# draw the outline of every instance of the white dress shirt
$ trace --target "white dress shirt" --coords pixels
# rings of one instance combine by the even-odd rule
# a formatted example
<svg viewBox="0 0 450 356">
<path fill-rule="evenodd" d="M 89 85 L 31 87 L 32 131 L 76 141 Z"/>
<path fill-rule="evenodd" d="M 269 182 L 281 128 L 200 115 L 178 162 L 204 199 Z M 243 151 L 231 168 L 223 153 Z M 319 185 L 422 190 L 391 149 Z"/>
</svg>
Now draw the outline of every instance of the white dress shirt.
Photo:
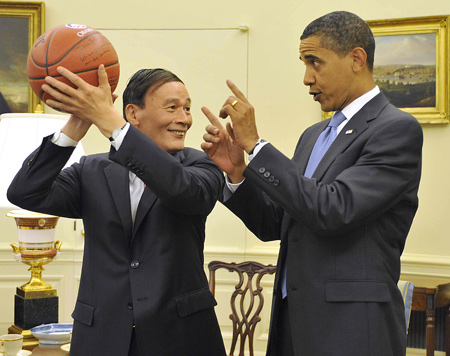
<svg viewBox="0 0 450 356">
<path fill-rule="evenodd" d="M 381 92 L 378 86 L 375 86 L 373 89 L 356 99 L 344 108 L 342 111 L 346 118 L 337 128 L 337 133 L 338 135 L 343 128 L 357 112 L 359 112 L 362 108 L 365 105 L 377 95 Z M 224 197 L 226 201 L 236 190 L 242 184 L 245 179 L 241 182 L 235 184 L 230 182 L 226 175 L 226 188 L 229 188 L 224 190 Z M 249 161 L 257 155 L 265 144 L 269 143 L 264 141 L 264 144 L 256 146 L 254 152 L 249 157 Z"/>
<path fill-rule="evenodd" d="M 131 212 L 133 223 L 134 223 L 135 218 L 138 205 L 145 188 L 144 182 L 132 172 L 129 170 L 129 184 L 130 194 Z M 73 140 L 66 135 L 60 131 L 57 131 L 53 136 L 51 140 L 54 144 L 64 147 L 76 146 L 78 142 Z M 125 136 L 129 129 L 130 125 L 128 122 L 123 128 L 118 131 L 113 132 L 113 139 L 110 144 L 117 150 L 119 150 Z"/>
</svg>

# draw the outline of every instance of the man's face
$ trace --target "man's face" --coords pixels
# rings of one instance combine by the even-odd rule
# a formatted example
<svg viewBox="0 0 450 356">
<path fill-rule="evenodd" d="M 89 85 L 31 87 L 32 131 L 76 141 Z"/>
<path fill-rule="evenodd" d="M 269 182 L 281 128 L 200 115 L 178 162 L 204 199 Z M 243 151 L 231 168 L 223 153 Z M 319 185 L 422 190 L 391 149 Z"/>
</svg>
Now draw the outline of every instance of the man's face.
<svg viewBox="0 0 450 356">
<path fill-rule="evenodd" d="M 191 100 L 188 92 L 184 84 L 180 82 L 169 82 L 164 84 L 155 90 L 149 88 L 145 95 L 145 108 L 136 107 L 136 123 L 131 120 L 132 124 L 149 137 L 165 151 L 169 153 L 174 153 L 183 149 L 186 134 L 192 124 L 192 119 L 190 110 L 191 104 Z"/>
<path fill-rule="evenodd" d="M 310 88 L 309 93 L 314 96 L 314 100 L 319 102 L 323 111 L 327 112 L 332 111 L 341 110 L 347 105 L 355 99 L 351 96 L 352 88 L 352 64 L 353 62 L 351 52 L 341 59 L 337 53 L 329 49 L 322 47 L 320 37 L 316 36 L 311 36 L 301 41 L 299 50 L 300 52 L 300 58 L 304 63 L 306 67 L 304 78 L 304 84 Z"/>
</svg>

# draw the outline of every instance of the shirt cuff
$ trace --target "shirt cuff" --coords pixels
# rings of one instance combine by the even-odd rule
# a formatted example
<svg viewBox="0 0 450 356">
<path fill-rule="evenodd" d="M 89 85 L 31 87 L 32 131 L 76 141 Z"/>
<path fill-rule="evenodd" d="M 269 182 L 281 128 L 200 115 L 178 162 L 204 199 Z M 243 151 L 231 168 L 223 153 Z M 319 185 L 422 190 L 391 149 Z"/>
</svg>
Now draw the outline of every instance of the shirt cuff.
<svg viewBox="0 0 450 356">
<path fill-rule="evenodd" d="M 248 156 L 248 160 L 251 161 L 265 145 L 269 143 L 269 142 L 260 140 L 262 141 L 259 141 L 253 150 L 253 152 Z"/>
<path fill-rule="evenodd" d="M 58 130 L 59 131 L 55 132 L 51 139 L 51 143 L 52 142 L 56 145 L 63 147 L 76 147 L 78 142 L 72 139 L 65 134 Z"/>
<path fill-rule="evenodd" d="M 124 139 L 124 138 L 128 131 L 130 126 L 130 124 L 128 121 L 125 126 L 120 130 L 120 134 L 111 141 L 111 146 L 112 146 L 117 150 L 119 150 L 120 147 Z"/>
</svg>

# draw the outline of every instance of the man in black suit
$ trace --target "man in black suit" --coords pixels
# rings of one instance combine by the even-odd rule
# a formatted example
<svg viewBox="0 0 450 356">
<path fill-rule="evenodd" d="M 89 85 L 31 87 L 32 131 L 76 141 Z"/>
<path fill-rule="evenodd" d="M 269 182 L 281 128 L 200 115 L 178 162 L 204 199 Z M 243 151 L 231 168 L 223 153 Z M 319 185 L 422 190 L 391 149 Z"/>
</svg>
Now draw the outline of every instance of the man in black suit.
<svg viewBox="0 0 450 356">
<path fill-rule="evenodd" d="M 93 87 L 66 69 L 59 68 L 60 73 L 75 84 L 76 90 L 50 77 L 43 89 L 59 101 L 48 100 L 47 104 L 72 114 L 60 133 L 44 138 L 42 145 L 28 157 L 8 190 L 8 200 L 22 208 L 66 217 L 83 219 L 85 231 L 84 258 L 78 297 L 73 315 L 74 321 L 71 355 L 78 356 L 114 355 L 167 356 L 224 356 L 225 351 L 214 309 L 216 302 L 209 290 L 204 270 L 203 248 L 205 237 L 205 222 L 223 188 L 223 174 L 203 152 L 183 147 L 186 134 L 192 124 L 190 96 L 183 82 L 173 73 L 160 69 L 138 71 L 130 80 L 124 94 L 124 114 L 128 122 L 115 110 L 105 69 L 102 65 L 99 69 L 99 87 Z M 91 124 L 95 124 L 112 143 L 111 152 L 83 157 L 81 162 L 61 171 L 77 143 L 87 132 Z"/>
<path fill-rule="evenodd" d="M 220 117 L 230 117 L 233 124 L 224 129 L 218 120 L 206 107 L 202 109 L 211 121 L 201 147 L 228 175 L 224 204 L 236 214 L 257 237 L 264 241 L 281 240 L 273 303 L 267 356 L 400 356 L 406 353 L 406 336 L 403 301 L 397 285 L 400 273 L 400 259 L 406 238 L 418 206 L 417 195 L 421 172 L 422 129 L 415 118 L 389 104 L 374 82 L 373 69 L 375 42 L 369 26 L 357 16 L 348 12 L 333 12 L 317 19 L 307 26 L 301 37 L 300 58 L 306 66 L 304 81 L 315 101 L 319 102 L 323 111 L 335 111 L 333 118 L 318 123 L 307 129 L 299 139 L 293 158 L 289 159 L 269 143 L 261 141 L 256 128 L 254 109 L 245 97 L 233 83 L 228 84 L 234 95 L 229 97 L 220 111 Z M 250 164 L 245 165 L 243 151 L 249 153 Z M 328 149 L 322 144 L 327 140 L 331 145 Z M 327 152 L 321 157 L 318 153 Z"/>
</svg>

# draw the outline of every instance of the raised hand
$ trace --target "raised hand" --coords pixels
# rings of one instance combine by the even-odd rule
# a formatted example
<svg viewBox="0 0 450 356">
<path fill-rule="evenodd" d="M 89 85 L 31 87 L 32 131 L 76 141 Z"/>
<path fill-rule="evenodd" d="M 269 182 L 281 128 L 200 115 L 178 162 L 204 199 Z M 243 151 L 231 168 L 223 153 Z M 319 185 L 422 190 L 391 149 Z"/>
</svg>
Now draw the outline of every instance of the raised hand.
<svg viewBox="0 0 450 356">
<path fill-rule="evenodd" d="M 233 130 L 230 124 L 227 122 L 227 129 L 224 128 L 217 117 L 207 108 L 203 106 L 202 111 L 211 123 L 211 124 L 206 127 L 206 132 L 203 137 L 205 142 L 201 143 L 201 147 L 205 152 L 216 164 L 220 168 L 225 172 L 233 183 L 240 183 L 243 179 L 243 171 L 245 170 L 246 166 L 244 159 L 244 150 L 235 144 Z"/>
<path fill-rule="evenodd" d="M 230 117 L 232 124 L 234 135 L 234 143 L 243 149 L 248 153 L 254 148 L 259 138 L 255 120 L 255 111 L 253 107 L 242 92 L 237 87 L 234 83 L 229 80 L 228 79 L 227 84 L 231 91 L 233 92 L 234 96 L 230 96 L 225 102 L 220 112 L 219 116 L 222 118 Z"/>
<path fill-rule="evenodd" d="M 62 67 L 57 68 L 58 72 L 75 86 L 74 88 L 52 77 L 46 77 L 46 84 L 43 85 L 42 89 L 55 98 L 57 100 L 47 100 L 46 104 L 58 110 L 72 114 L 83 120 L 95 124 L 106 137 L 110 137 L 113 130 L 124 125 L 125 121 L 122 116 L 118 113 L 113 104 L 114 98 L 111 94 L 107 73 L 103 65 L 101 65 L 98 70 L 99 84 L 98 88 L 87 83 L 78 76 L 67 69 Z"/>
</svg>

